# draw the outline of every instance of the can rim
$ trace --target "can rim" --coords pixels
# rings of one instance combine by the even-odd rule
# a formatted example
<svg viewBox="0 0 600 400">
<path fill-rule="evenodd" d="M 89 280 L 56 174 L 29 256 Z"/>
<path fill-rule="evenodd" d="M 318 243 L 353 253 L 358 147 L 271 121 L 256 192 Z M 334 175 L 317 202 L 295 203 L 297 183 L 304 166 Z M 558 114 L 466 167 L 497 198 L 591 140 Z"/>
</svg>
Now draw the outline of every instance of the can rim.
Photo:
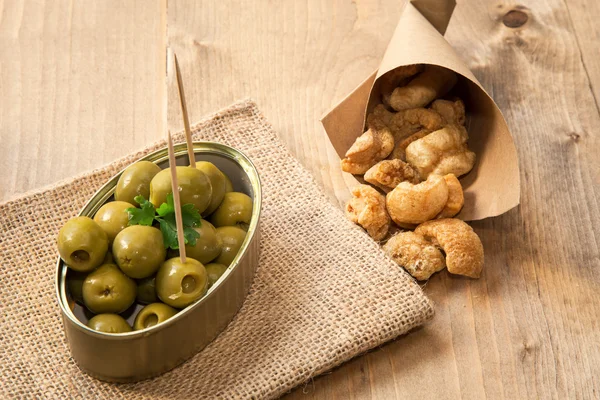
<svg viewBox="0 0 600 400">
<path fill-rule="evenodd" d="M 262 188 L 258 171 L 250 159 L 242 152 L 232 147 L 219 143 L 207 141 L 194 141 L 193 146 L 194 154 L 209 153 L 224 156 L 234 161 L 241 167 L 248 177 L 254 192 L 252 215 L 247 234 L 241 247 L 237 254 L 217 283 L 210 288 L 205 295 L 194 303 L 178 311 L 176 315 L 165 321 L 151 327 L 124 333 L 107 333 L 93 330 L 79 320 L 68 305 L 66 291 L 66 280 L 67 266 L 59 256 L 56 264 L 55 291 L 59 305 L 64 316 L 78 329 L 96 337 L 115 340 L 131 340 L 144 336 L 149 336 L 175 323 L 186 316 L 212 296 L 228 278 L 232 271 L 238 267 L 239 261 L 246 253 L 249 245 L 256 233 L 258 227 L 262 203 Z M 168 149 L 164 147 L 145 156 L 128 165 L 111 178 L 90 198 L 79 212 L 78 216 L 92 216 L 101 205 L 105 204 L 109 197 L 113 195 L 118 181 L 124 170 L 135 162 L 144 161 L 149 161 L 157 164 L 168 160 Z M 187 146 L 184 142 L 174 146 L 175 157 L 187 156 Z"/>
</svg>

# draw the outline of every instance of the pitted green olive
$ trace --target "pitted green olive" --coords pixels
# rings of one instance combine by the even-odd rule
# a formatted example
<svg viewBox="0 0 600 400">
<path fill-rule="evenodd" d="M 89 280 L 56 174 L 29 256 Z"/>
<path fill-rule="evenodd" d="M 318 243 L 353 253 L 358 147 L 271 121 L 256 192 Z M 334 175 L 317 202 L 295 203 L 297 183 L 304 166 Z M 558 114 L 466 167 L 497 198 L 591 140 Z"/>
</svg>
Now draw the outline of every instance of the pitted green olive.
<svg viewBox="0 0 600 400">
<path fill-rule="evenodd" d="M 107 235 L 101 227 L 90 218 L 81 216 L 70 219 L 60 230 L 58 235 L 57 242 L 59 253 L 64 262 L 72 269 L 78 271 L 91 271 L 102 263 L 108 249 L 108 239 Z"/>
<path fill-rule="evenodd" d="M 221 203 L 225 194 L 226 188 L 226 176 L 213 164 L 206 161 L 200 161 L 196 163 L 196 168 L 203 172 L 210 179 L 212 190 L 212 194 L 211 201 L 207 209 L 202 214 L 202 216 L 207 216 L 214 212 Z"/>
<path fill-rule="evenodd" d="M 252 215 L 252 200 L 248 195 L 238 192 L 230 192 L 225 194 L 223 200 L 215 212 L 211 215 L 210 219 L 215 227 L 230 226 L 237 226 L 247 231 Z"/>
<path fill-rule="evenodd" d="M 227 269 L 228 267 L 224 265 L 215 263 L 210 263 L 205 266 L 208 276 L 208 282 L 209 288 L 213 286 L 219 279 L 224 273 Z"/>
<path fill-rule="evenodd" d="M 195 168 L 181 166 L 177 166 L 176 169 L 181 205 L 192 204 L 197 208 L 200 213 L 204 212 L 210 204 L 212 195 L 212 188 L 209 178 L 201 171 Z M 156 208 L 166 202 L 167 194 L 172 193 L 171 182 L 171 173 L 169 168 L 158 173 L 152 180 L 150 184 L 150 201 Z"/>
<path fill-rule="evenodd" d="M 206 270 L 200 262 L 192 258 L 187 258 L 184 264 L 178 256 L 165 261 L 158 271 L 156 277 L 156 289 L 158 297 L 166 304 L 176 308 L 184 308 L 199 299 L 206 293 L 208 286 L 208 279 Z"/>
<path fill-rule="evenodd" d="M 244 241 L 247 232 L 237 227 L 229 226 L 216 228 L 217 235 L 223 243 L 221 253 L 213 262 L 216 263 L 229 266 L 239 251 Z"/>
<path fill-rule="evenodd" d="M 114 202 L 109 202 L 103 205 L 94 216 L 94 221 L 106 232 L 110 245 L 113 241 L 117 234 L 128 226 L 129 218 L 128 212 L 126 210 L 129 208 L 134 208 L 134 205 L 127 202 L 119 201 L 112 201 Z"/>
<path fill-rule="evenodd" d="M 153 163 L 148 161 L 138 161 L 125 169 L 119 179 L 115 193 L 115 200 L 127 202 L 138 206 L 134 199 L 138 195 L 142 196 L 146 199 L 148 199 L 150 194 L 150 183 L 153 177 L 161 171 L 160 167 Z"/>
<path fill-rule="evenodd" d="M 167 320 L 176 314 L 177 310 L 163 303 L 156 302 L 146 306 L 141 310 L 139 312 L 134 321 L 134 330 L 140 330 L 149 328 Z"/>
<path fill-rule="evenodd" d="M 92 329 L 98 331 L 106 333 L 124 333 L 132 331 L 132 329 L 124 318 L 116 314 L 110 313 L 103 313 L 95 316 L 89 320 L 87 325 Z"/>
<path fill-rule="evenodd" d="M 141 279 L 153 275 L 165 259 L 166 253 L 164 246 L 163 237 L 160 230 L 150 226 L 134 225 L 126 228 L 119 233 L 116 237 L 113 244 L 112 249 L 113 256 L 120 269 L 127 275 L 132 278 Z"/>
<path fill-rule="evenodd" d="M 82 286 L 83 300 L 86 307 L 91 311 L 95 313 L 121 313 L 131 306 L 135 300 L 136 296 L 136 286 L 135 282 L 124 274 L 116 265 L 110 264 L 104 264 L 89 274 L 84 281 Z"/>
</svg>

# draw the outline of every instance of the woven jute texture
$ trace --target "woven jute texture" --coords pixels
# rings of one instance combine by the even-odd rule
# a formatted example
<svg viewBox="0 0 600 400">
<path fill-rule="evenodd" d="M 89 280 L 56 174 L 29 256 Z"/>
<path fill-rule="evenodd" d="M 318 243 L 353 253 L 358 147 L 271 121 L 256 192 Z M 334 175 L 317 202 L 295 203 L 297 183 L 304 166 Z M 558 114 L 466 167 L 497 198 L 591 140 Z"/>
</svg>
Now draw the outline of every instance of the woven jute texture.
<svg viewBox="0 0 600 400">
<path fill-rule="evenodd" d="M 340 209 L 329 202 L 309 173 L 287 152 L 266 120 L 251 101 L 243 101 L 213 115 L 194 127 L 194 139 L 223 142 L 245 152 L 255 164 L 260 174 L 264 193 L 260 263 L 249 293 L 240 311 L 222 334 L 207 347 L 184 364 L 157 378 L 133 384 L 112 384 L 101 382 L 82 373 L 71 358 L 63 330 L 54 288 L 57 232 L 112 175 L 142 156 L 165 146 L 163 141 L 90 173 L 0 206 L 1 235 L 0 240 L 0 398 L 103 398 L 112 399 L 179 398 L 272 398 L 357 355 L 407 332 L 432 316 L 434 309 L 419 287 L 406 273 L 383 254 L 378 245 L 359 228 L 348 222 Z M 180 133 L 174 139 L 183 140 Z"/>
</svg>

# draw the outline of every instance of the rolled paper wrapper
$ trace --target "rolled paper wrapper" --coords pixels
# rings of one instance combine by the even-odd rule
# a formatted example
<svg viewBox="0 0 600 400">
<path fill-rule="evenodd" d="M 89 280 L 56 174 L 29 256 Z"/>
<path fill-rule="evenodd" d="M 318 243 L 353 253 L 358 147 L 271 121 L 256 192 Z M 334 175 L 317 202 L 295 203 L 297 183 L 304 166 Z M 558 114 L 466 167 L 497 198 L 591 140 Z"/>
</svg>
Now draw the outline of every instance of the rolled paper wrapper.
<svg viewBox="0 0 600 400">
<path fill-rule="evenodd" d="M 343 158 L 346 152 L 364 131 L 366 116 L 380 101 L 379 77 L 398 67 L 415 64 L 429 64 L 447 68 L 457 73 L 459 78 L 453 92 L 465 102 L 467 113 L 467 129 L 469 133 L 469 148 L 477 154 L 477 160 L 473 169 L 460 179 L 464 190 L 465 204 L 457 218 L 465 220 L 476 220 L 499 215 L 518 205 L 520 197 L 520 179 L 517 152 L 506 122 L 499 108 L 470 70 L 443 36 L 455 4 L 454 0 L 415 0 L 406 4 L 394 33 L 378 69 L 367 78 L 352 92 L 323 117 L 321 121 L 336 152 Z"/>
</svg>

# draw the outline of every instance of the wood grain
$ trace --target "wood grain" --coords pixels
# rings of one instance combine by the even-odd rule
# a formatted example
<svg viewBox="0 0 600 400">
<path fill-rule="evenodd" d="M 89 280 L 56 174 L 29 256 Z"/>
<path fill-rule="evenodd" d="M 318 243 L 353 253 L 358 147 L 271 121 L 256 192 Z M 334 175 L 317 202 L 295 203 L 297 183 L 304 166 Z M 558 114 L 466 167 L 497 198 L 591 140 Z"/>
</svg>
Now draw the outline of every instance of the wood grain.
<svg viewBox="0 0 600 400">
<path fill-rule="evenodd" d="M 473 223 L 486 249 L 486 266 L 481 280 L 470 280 L 437 273 L 424 288 L 436 304 L 436 316 L 429 324 L 303 385 L 288 395 L 288 399 L 495 398 L 600 398 L 600 305 L 596 296 L 600 286 L 599 211 L 600 164 L 598 160 L 600 116 L 597 105 L 600 81 L 597 51 L 599 5 L 591 0 L 528 0 L 520 2 L 461 0 L 445 35 L 504 111 L 520 155 L 522 205 L 499 217 Z M 182 130 L 176 85 L 165 91 L 163 53 L 167 21 L 168 41 L 179 57 L 191 122 L 242 97 L 253 96 L 291 152 L 310 170 L 334 202 L 344 198 L 352 181 L 338 169 L 339 160 L 317 120 L 375 69 L 384 51 L 401 11 L 401 2 L 390 0 L 253 2 L 169 0 L 167 10 L 162 2 L 37 2 L 0 0 L 0 127 L 2 199 L 100 165 L 162 136 L 161 103 L 168 97 L 170 130 Z M 507 23 L 505 14 L 516 11 Z"/>
<path fill-rule="evenodd" d="M 0 127 L 1 173 L 0 200 L 6 200 L 30 189 L 43 186 L 106 164 L 158 138 L 162 132 L 161 106 L 164 95 L 164 51 L 165 32 L 163 3 L 138 1 L 17 1 L 0 1 Z"/>
</svg>

